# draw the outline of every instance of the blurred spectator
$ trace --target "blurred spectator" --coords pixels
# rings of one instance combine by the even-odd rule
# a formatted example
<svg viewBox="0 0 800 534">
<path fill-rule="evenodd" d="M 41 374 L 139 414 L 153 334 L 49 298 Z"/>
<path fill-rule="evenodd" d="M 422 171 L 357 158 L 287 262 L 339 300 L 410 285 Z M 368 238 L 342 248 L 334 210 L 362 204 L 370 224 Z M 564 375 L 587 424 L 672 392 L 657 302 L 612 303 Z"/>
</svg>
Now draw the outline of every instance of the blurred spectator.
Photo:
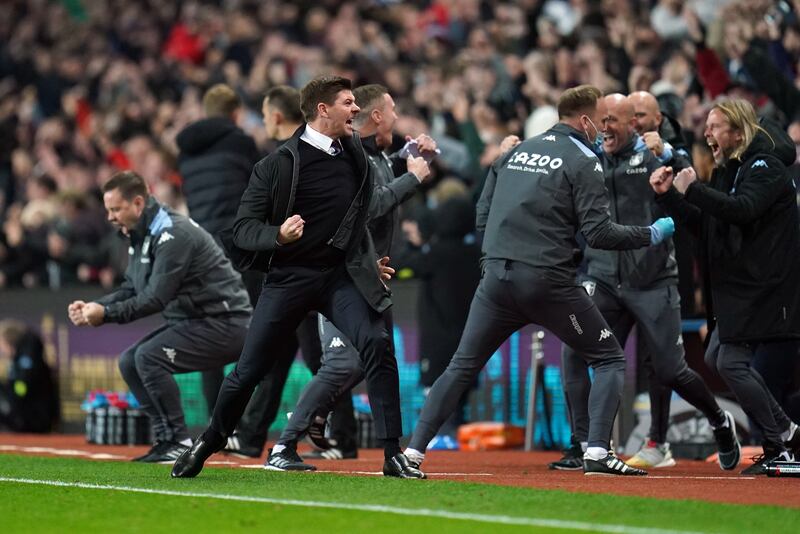
<svg viewBox="0 0 800 534">
<path fill-rule="evenodd" d="M 785 127 L 797 119 L 800 97 L 800 22 L 798 1 L 742 0 L 602 0 L 520 0 L 400 2 L 288 2 L 279 0 L 228 2 L 156 2 L 149 0 L 83 2 L 82 9 L 67 9 L 65 3 L 30 0 L 4 1 L 0 33 L 0 212 L 3 225 L 20 214 L 10 207 L 32 202 L 30 182 L 48 175 L 60 190 L 74 190 L 93 195 L 114 172 L 131 169 L 144 177 L 155 197 L 175 208 L 183 209 L 177 134 L 203 118 L 202 95 L 214 84 L 225 83 L 243 103 L 237 125 L 256 140 L 260 153 L 273 146 L 260 126 L 260 99 L 270 88 L 283 84 L 298 87 L 323 71 L 351 76 L 357 84 L 382 83 L 394 95 L 400 116 L 396 133 L 414 137 L 429 130 L 443 152 L 434 165 L 429 191 L 445 176 L 454 176 L 479 192 L 488 163 L 497 156 L 500 140 L 508 134 L 530 136 L 547 128 L 554 121 L 553 102 L 566 87 L 589 82 L 607 91 L 649 91 L 658 98 L 659 107 L 679 122 L 689 141 L 702 137 L 702 123 L 713 100 L 722 95 L 744 96 Z M 6 271 L 15 254 L 1 253 L 0 271 Z"/>
<path fill-rule="evenodd" d="M 0 430 L 4 431 L 45 433 L 53 430 L 59 419 L 59 408 L 57 387 L 53 372 L 45 361 L 42 341 L 36 333 L 18 321 L 5 320 L 0 322 L 0 361 L 8 363 L 7 380 L 0 382 Z"/>
<path fill-rule="evenodd" d="M 178 167 L 183 180 L 183 191 L 188 205 L 189 215 L 221 244 L 219 232 L 233 227 L 240 199 L 247 186 L 251 171 L 259 156 L 254 140 L 240 129 L 236 123 L 242 111 L 240 100 L 232 88 L 224 84 L 215 84 L 203 95 L 203 107 L 205 118 L 191 124 L 179 133 L 176 140 L 179 150 Z M 207 408 L 210 416 L 216 401 L 224 376 L 223 368 L 202 371 L 202 385 Z M 262 273 L 249 271 L 241 275 L 253 307 L 255 306 L 263 279 Z"/>
</svg>

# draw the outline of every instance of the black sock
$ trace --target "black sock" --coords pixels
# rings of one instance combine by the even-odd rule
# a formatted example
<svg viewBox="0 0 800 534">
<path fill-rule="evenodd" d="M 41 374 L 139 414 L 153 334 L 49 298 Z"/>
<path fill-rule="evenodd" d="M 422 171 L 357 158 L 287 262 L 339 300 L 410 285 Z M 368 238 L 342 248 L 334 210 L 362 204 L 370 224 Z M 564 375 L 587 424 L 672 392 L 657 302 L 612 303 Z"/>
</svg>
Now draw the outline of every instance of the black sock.
<svg viewBox="0 0 800 534">
<path fill-rule="evenodd" d="M 377 440 L 382 443 L 384 448 L 384 453 L 385 459 L 390 459 L 396 455 L 402 452 L 399 443 L 399 438 L 387 438 L 389 439 Z"/>
</svg>

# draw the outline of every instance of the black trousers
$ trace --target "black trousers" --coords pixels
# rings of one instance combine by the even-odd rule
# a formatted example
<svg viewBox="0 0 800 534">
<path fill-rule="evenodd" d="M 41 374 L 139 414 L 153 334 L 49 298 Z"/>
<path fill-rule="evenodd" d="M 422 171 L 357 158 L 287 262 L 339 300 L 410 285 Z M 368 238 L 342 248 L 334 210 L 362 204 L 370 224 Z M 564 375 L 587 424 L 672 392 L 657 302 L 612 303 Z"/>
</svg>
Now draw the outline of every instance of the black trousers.
<svg viewBox="0 0 800 534">
<path fill-rule="evenodd" d="M 420 418 L 409 445 L 413 449 L 423 452 L 442 425 L 458 407 L 463 395 L 472 385 L 477 375 L 500 345 L 514 332 L 530 323 L 538 324 L 548 329 L 579 354 L 594 369 L 595 377 L 589 396 L 589 446 L 608 448 L 613 424 L 621 397 L 624 378 L 625 360 L 621 347 L 594 303 L 581 286 L 554 283 L 546 279 L 543 272 L 521 263 L 508 260 L 490 260 L 473 299 L 464 331 L 457 350 L 446 370 L 434 383 L 425 401 Z"/>
<path fill-rule="evenodd" d="M 275 266 L 268 274 L 252 319 L 241 356 L 235 368 L 224 380 L 212 417 L 211 429 L 227 437 L 232 433 L 258 383 L 276 362 L 273 355 L 281 347 L 292 343 L 295 330 L 309 311 L 316 310 L 325 316 L 349 338 L 358 351 L 365 371 L 368 394 L 375 424 L 376 435 L 379 439 L 398 438 L 402 435 L 402 427 L 399 396 L 399 380 L 396 361 L 392 352 L 389 334 L 382 316 L 369 306 L 348 275 L 342 264 L 333 268 L 317 269 L 306 267 Z"/>
<path fill-rule="evenodd" d="M 327 417 L 328 413 L 333 410 L 331 421 L 331 437 L 336 440 L 337 446 L 345 450 L 357 448 L 357 425 L 353 412 L 351 389 L 365 378 L 358 352 L 347 336 L 322 315 L 319 316 L 319 335 L 323 349 L 322 364 L 319 370 L 304 389 L 289 421 L 277 443 L 292 444 L 299 440 L 311 425 L 315 416 Z M 383 315 L 393 352 L 393 321 L 390 308 Z"/>
<path fill-rule="evenodd" d="M 320 367 L 321 349 L 317 324 L 317 313 L 307 315 L 296 332 L 296 342 L 279 347 L 273 355 L 275 362 L 272 368 L 264 377 L 253 394 L 236 429 L 240 441 L 247 445 L 263 449 L 267 439 L 269 428 L 275 420 L 279 409 L 282 396 L 291 366 L 294 361 L 299 345 L 304 361 L 314 375 Z"/>
<path fill-rule="evenodd" d="M 235 360 L 242 348 L 250 319 L 247 315 L 226 317 L 209 317 L 184 320 L 176 323 L 162 325 L 122 353 L 119 362 L 121 375 L 139 402 L 142 410 L 150 419 L 155 440 L 172 441 L 181 441 L 189 437 L 182 407 L 179 388 L 173 376 L 175 374 L 219 368 Z"/>
<path fill-rule="evenodd" d="M 750 366 L 756 345 L 747 343 L 720 343 L 718 329 L 714 329 L 711 335 L 704 359 L 707 366 L 718 373 L 733 392 L 742 408 L 762 433 L 762 446 L 770 451 L 779 451 L 784 449 L 781 434 L 790 427 L 791 422 L 771 393 L 760 374 Z"/>
</svg>

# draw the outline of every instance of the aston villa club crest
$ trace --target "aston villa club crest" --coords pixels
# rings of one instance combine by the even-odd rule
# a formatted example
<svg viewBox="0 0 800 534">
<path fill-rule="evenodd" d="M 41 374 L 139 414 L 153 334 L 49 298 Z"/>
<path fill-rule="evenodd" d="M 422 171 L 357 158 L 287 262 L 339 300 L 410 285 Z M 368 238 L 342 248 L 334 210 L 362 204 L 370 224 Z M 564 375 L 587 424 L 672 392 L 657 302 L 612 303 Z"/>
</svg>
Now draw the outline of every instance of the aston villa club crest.
<svg viewBox="0 0 800 534">
<path fill-rule="evenodd" d="M 632 156 L 629 162 L 630 167 L 634 167 L 640 165 L 643 161 L 644 157 L 644 153 L 640 152 Z"/>
</svg>

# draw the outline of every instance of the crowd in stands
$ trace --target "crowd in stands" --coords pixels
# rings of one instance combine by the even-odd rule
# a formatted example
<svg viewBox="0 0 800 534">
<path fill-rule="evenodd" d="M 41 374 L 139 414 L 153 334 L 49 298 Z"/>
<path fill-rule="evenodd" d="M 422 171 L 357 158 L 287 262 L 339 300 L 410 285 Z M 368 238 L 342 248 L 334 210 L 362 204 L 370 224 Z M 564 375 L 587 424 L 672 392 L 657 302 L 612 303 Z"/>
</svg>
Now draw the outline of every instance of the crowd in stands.
<svg viewBox="0 0 800 534">
<path fill-rule="evenodd" d="M 418 205 L 430 207 L 446 198 L 449 191 L 467 189 L 477 198 L 488 166 L 500 153 L 500 143 L 509 133 L 527 137 L 544 131 L 556 121 L 555 100 L 565 88 L 589 82 L 608 92 L 651 91 L 663 110 L 682 125 L 699 174 L 707 179 L 714 162 L 702 136 L 705 116 L 714 99 L 727 94 L 753 101 L 760 114 L 779 120 L 800 147 L 800 0 L 601 0 L 444 0 L 399 2 L 391 0 L 317 1 L 244 0 L 167 2 L 151 0 L 48 1 L 44 0 L 5 0 L 0 19 L 0 287 L 57 287 L 70 283 L 97 283 L 110 288 L 124 270 L 125 246 L 106 222 L 99 189 L 116 171 L 130 169 L 144 177 L 156 199 L 183 210 L 175 137 L 187 125 L 202 118 L 201 96 L 212 84 L 225 83 L 235 89 L 246 106 L 238 121 L 264 155 L 275 147 L 265 134 L 260 115 L 261 100 L 268 89 L 281 83 L 299 87 L 324 72 L 350 77 L 356 84 L 381 83 L 388 87 L 398 106 L 398 137 L 431 133 L 442 152 L 434 164 L 434 179 L 422 189 Z M 411 240 L 418 243 L 434 231 L 421 224 Z"/>
</svg>

